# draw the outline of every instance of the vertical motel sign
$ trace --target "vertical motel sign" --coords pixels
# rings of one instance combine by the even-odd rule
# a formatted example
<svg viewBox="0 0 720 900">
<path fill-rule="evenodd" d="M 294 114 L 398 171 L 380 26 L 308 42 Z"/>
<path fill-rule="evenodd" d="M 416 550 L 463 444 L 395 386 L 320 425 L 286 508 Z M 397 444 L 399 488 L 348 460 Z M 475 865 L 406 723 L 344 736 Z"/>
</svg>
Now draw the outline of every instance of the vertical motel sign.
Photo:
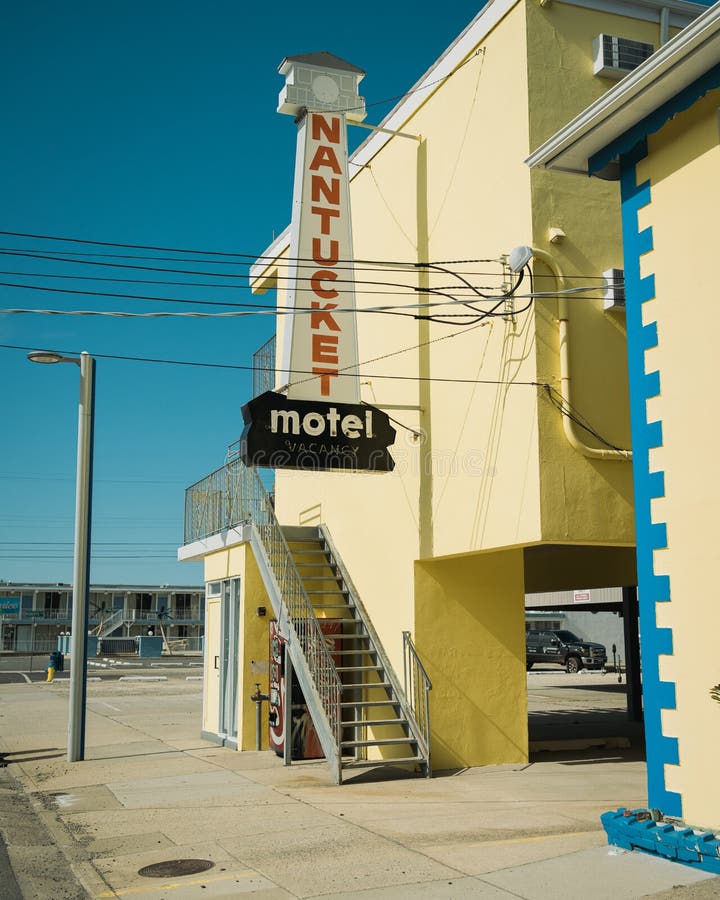
<svg viewBox="0 0 720 900">
<path fill-rule="evenodd" d="M 396 437 L 386 413 L 360 403 L 351 221 L 350 212 L 347 139 L 347 120 L 361 122 L 365 117 L 364 101 L 357 92 L 364 71 L 326 52 L 284 58 L 279 70 L 287 79 L 280 96 L 278 111 L 295 117 L 298 128 L 290 249 L 287 306 L 299 311 L 288 319 L 280 377 L 289 384 L 286 396 L 269 391 L 242 407 L 245 427 L 241 441 L 241 455 L 247 464 L 283 468 L 391 471 L 395 464 L 387 449 Z"/>
</svg>

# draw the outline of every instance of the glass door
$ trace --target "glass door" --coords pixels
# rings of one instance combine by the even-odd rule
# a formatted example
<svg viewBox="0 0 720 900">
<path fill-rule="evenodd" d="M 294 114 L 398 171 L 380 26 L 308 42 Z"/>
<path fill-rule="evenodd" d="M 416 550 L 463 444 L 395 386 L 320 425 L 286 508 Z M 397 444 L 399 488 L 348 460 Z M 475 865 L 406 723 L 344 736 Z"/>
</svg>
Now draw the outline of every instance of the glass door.
<svg viewBox="0 0 720 900">
<path fill-rule="evenodd" d="M 240 607 L 240 578 L 234 578 L 222 582 L 221 621 L 219 707 L 219 733 L 227 743 L 237 743 L 237 708 L 238 650 Z"/>
</svg>

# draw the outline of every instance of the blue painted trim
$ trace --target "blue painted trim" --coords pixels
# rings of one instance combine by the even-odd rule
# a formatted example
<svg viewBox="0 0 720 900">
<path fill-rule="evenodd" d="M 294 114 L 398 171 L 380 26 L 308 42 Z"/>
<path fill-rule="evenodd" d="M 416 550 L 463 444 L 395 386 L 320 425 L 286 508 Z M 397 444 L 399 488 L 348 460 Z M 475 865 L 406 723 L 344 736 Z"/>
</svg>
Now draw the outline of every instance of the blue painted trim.
<svg viewBox="0 0 720 900">
<path fill-rule="evenodd" d="M 601 821 L 608 837 L 608 842 L 628 850 L 641 850 L 653 853 L 683 864 L 715 874 L 720 876 L 720 840 L 711 832 L 698 830 L 661 821 L 653 822 L 651 810 L 627 810 L 620 808 L 615 812 L 611 811 L 601 814 Z"/>
<path fill-rule="evenodd" d="M 643 325 L 642 305 L 656 295 L 653 275 L 641 277 L 640 256 L 652 249 L 652 228 L 639 231 L 638 210 L 652 202 L 649 181 L 637 185 L 636 164 L 647 155 L 647 143 L 643 140 L 636 143 L 631 153 L 621 157 L 621 184 L 626 300 L 626 319 L 629 365 L 630 406 L 632 434 L 639 605 L 646 750 L 649 805 L 671 816 L 682 816 L 681 795 L 666 789 L 664 765 L 678 763 L 678 740 L 662 733 L 661 709 L 675 709 L 675 684 L 659 680 L 659 656 L 673 652 L 672 631 L 657 626 L 656 603 L 670 601 L 669 577 L 654 574 L 653 550 L 667 547 L 666 523 L 653 523 L 651 515 L 651 499 L 664 496 L 665 486 L 664 472 L 650 472 L 649 451 L 663 443 L 662 423 L 647 421 L 647 399 L 660 393 L 660 372 L 645 372 L 645 351 L 659 343 L 656 323 Z"/>
<path fill-rule="evenodd" d="M 655 133 L 677 114 L 686 110 L 709 91 L 720 87 L 720 63 L 709 70 L 702 76 L 638 122 L 628 130 L 588 159 L 588 174 L 592 174 L 604 168 L 615 159 L 631 153 L 637 144 L 646 140 L 647 136 Z"/>
</svg>

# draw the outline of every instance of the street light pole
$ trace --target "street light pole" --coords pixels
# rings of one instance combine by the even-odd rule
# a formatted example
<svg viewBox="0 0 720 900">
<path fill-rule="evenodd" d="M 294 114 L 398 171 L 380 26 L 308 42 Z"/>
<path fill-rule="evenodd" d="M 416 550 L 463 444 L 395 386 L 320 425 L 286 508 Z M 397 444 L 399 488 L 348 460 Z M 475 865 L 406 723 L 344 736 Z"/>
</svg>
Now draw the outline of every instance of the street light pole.
<svg viewBox="0 0 720 900">
<path fill-rule="evenodd" d="M 94 359 L 85 351 L 78 357 L 66 357 L 50 351 L 34 351 L 27 356 L 32 362 L 51 363 L 69 362 L 80 366 L 80 394 L 79 399 L 74 550 L 72 631 L 70 645 L 71 658 L 67 758 L 69 762 L 85 760 L 86 687 L 87 683 L 87 642 L 89 610 L 89 574 L 91 531 L 93 445 L 94 431 L 94 393 L 95 371 Z"/>
</svg>

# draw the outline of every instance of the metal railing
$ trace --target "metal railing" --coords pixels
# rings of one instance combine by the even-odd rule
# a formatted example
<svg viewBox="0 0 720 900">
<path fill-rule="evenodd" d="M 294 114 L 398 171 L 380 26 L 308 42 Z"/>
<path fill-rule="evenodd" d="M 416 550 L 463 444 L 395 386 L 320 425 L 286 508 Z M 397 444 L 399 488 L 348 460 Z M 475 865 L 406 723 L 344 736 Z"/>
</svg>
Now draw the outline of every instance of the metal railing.
<svg viewBox="0 0 720 900">
<path fill-rule="evenodd" d="M 255 509 L 251 516 L 260 537 L 269 565 L 277 584 L 279 595 L 290 623 L 293 627 L 330 726 L 335 743 L 338 748 L 341 740 L 341 681 L 324 637 L 271 503 L 258 475 L 253 470 L 252 475 L 256 481 L 253 497 Z"/>
<path fill-rule="evenodd" d="M 0 614 L 0 621 L 10 624 L 15 624 L 19 621 L 42 622 L 49 621 L 70 620 L 72 616 L 72 608 L 66 609 L 34 609 L 32 610 L 24 609 L 18 612 Z"/>
<path fill-rule="evenodd" d="M 204 637 L 198 636 L 181 638 L 168 635 L 163 644 L 163 653 L 171 654 L 202 654 L 204 650 Z"/>
<path fill-rule="evenodd" d="M 91 633 L 101 638 L 107 636 L 124 622 L 124 611 L 120 609 L 112 612 L 112 614 L 106 617 L 102 616 L 95 616 L 90 622 L 97 621 L 97 625 L 92 629 Z"/>
<path fill-rule="evenodd" d="M 430 724 L 429 693 L 432 689 L 432 684 L 422 663 L 417 653 L 409 631 L 403 631 L 404 682 L 405 694 L 411 708 L 415 720 L 423 735 L 429 758 L 430 738 Z"/>
<path fill-rule="evenodd" d="M 39 639 L 26 641 L 22 640 L 19 644 L 15 643 L 12 647 L 8 646 L 0 647 L 0 650 L 5 654 L 15 656 L 22 656 L 26 655 L 31 656 L 37 655 L 44 656 L 57 649 L 58 642 L 56 637 L 51 639 Z"/>
<path fill-rule="evenodd" d="M 253 372 L 252 376 L 253 384 L 253 398 L 273 389 L 275 382 L 276 338 L 274 334 L 270 339 L 263 344 L 253 355 Z"/>
<path fill-rule="evenodd" d="M 285 619 L 293 628 L 330 728 L 338 756 L 341 736 L 341 681 L 274 511 L 271 499 L 256 470 L 248 468 L 238 459 L 234 459 L 225 466 L 188 488 L 185 495 L 185 523 L 184 540 L 186 544 L 205 538 L 222 530 L 246 523 L 253 525 L 259 538 L 259 552 L 265 556 L 268 568 L 277 587 L 277 601 L 281 608 L 275 612 L 280 620 Z"/>
<path fill-rule="evenodd" d="M 250 520 L 259 525 L 267 521 L 264 511 L 268 505 L 263 502 L 266 492 L 257 474 L 241 463 L 239 459 L 235 459 L 185 490 L 185 504 L 184 543 L 188 544 Z"/>
<path fill-rule="evenodd" d="M 138 642 L 137 638 L 123 638 L 103 637 L 99 639 L 98 648 L 98 655 L 137 655 L 138 651 Z"/>
</svg>

